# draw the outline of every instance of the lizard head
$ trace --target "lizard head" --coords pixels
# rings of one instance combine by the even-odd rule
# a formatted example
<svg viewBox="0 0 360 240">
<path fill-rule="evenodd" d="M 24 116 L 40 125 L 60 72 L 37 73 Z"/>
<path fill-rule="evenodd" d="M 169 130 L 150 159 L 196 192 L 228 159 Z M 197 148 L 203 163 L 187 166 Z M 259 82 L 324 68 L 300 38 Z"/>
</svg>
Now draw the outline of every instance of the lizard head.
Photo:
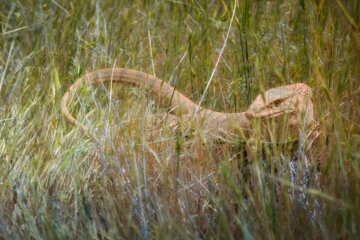
<svg viewBox="0 0 360 240">
<path fill-rule="evenodd" d="M 256 97 L 255 101 L 249 107 L 245 114 L 248 119 L 258 119 L 262 122 L 267 122 L 272 121 L 277 123 L 277 129 L 286 126 L 297 131 L 299 127 L 303 125 L 308 126 L 313 120 L 313 105 L 311 100 L 312 94 L 311 88 L 305 84 L 301 83 L 277 87 L 268 90 Z"/>
</svg>

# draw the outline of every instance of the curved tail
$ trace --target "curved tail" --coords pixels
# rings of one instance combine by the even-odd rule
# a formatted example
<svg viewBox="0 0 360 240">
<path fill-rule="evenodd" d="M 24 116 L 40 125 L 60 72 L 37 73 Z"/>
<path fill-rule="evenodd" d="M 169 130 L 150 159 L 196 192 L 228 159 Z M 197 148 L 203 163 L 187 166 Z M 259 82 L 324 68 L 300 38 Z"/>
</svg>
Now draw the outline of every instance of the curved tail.
<svg viewBox="0 0 360 240">
<path fill-rule="evenodd" d="M 143 86 L 151 90 L 152 93 L 160 97 L 161 102 L 169 104 L 171 108 L 181 108 L 181 112 L 188 118 L 190 118 L 195 110 L 197 105 L 166 82 L 153 76 L 140 71 L 130 69 L 114 68 L 109 68 L 107 69 L 103 69 L 88 73 L 80 78 L 72 85 L 68 89 L 63 96 L 61 103 L 61 110 L 67 121 L 75 125 L 79 125 L 81 129 L 89 134 L 90 138 L 94 139 L 94 137 L 86 126 L 78 122 L 70 113 L 67 108 L 68 103 L 70 100 L 72 92 L 76 90 L 84 81 L 89 81 L 92 86 L 103 82 L 108 82 L 121 83 L 138 87 Z"/>
</svg>

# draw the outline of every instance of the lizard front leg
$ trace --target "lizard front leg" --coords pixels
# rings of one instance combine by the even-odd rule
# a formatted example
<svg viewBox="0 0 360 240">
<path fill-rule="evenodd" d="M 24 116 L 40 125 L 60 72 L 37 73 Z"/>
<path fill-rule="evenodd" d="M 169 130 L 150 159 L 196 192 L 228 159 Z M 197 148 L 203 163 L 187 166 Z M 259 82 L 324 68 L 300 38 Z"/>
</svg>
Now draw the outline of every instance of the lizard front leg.
<svg viewBox="0 0 360 240">
<path fill-rule="evenodd" d="M 255 160 L 257 158 L 257 154 L 258 150 L 256 144 L 256 142 L 253 136 L 252 136 L 248 139 L 247 140 L 245 145 L 245 149 L 248 157 L 250 157 L 250 159 Z"/>
</svg>

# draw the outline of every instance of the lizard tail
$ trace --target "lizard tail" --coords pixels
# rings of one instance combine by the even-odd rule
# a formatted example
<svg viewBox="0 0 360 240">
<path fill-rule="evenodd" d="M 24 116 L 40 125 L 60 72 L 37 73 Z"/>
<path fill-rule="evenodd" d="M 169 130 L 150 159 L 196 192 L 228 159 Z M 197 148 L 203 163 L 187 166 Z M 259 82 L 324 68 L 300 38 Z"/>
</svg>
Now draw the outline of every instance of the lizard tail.
<svg viewBox="0 0 360 240">
<path fill-rule="evenodd" d="M 63 96 L 61 103 L 61 110 L 66 120 L 73 125 L 77 125 L 94 140 L 94 137 L 86 126 L 78 122 L 74 116 L 69 112 L 67 106 L 71 98 L 71 94 L 84 82 L 89 81 L 91 85 L 96 85 L 105 82 L 111 82 L 135 86 L 137 87 L 144 86 L 150 89 L 153 94 L 158 95 L 162 103 L 168 104 L 172 109 L 176 109 L 180 108 L 181 113 L 186 117 L 190 117 L 196 109 L 197 105 L 166 82 L 153 76 L 140 71 L 130 69 L 114 68 L 110 68 L 106 69 L 103 69 L 88 73 L 80 78 L 72 85 L 68 89 Z"/>
</svg>

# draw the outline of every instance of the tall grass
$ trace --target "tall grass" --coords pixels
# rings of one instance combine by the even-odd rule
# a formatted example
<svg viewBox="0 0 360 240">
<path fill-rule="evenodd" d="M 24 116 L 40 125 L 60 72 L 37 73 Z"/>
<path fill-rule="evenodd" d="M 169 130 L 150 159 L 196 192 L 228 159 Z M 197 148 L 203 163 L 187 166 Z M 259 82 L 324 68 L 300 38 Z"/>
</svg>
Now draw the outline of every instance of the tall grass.
<svg viewBox="0 0 360 240">
<path fill-rule="evenodd" d="M 202 105 L 218 111 L 231 112 L 244 111 L 262 90 L 284 84 L 304 82 L 314 89 L 313 100 L 320 133 L 313 143 L 303 138 L 293 144 L 270 145 L 258 143 L 253 159 L 245 153 L 245 141 L 214 141 L 208 132 L 195 129 L 188 137 L 166 126 L 166 106 L 161 106 L 146 91 L 116 86 L 101 86 L 80 89 L 70 110 L 94 132 L 99 144 L 94 144 L 77 128 L 66 123 L 60 112 L 60 100 L 67 88 L 80 76 L 93 70 L 108 67 L 126 67 L 154 74 L 168 82 L 196 102 L 200 100 L 225 40 L 235 1 L 146 1 L 64 1 L 2 0 L 0 7 L 0 239 L 54 239 L 76 238 L 97 239 L 129 238 L 182 239 L 188 238 L 259 239 L 339 238 L 356 239 L 360 234 L 360 98 L 360 1 L 311 1 L 305 0 L 275 1 L 237 1 L 234 21 L 220 62 Z M 149 129 L 149 117 L 152 113 L 157 116 Z"/>
</svg>

